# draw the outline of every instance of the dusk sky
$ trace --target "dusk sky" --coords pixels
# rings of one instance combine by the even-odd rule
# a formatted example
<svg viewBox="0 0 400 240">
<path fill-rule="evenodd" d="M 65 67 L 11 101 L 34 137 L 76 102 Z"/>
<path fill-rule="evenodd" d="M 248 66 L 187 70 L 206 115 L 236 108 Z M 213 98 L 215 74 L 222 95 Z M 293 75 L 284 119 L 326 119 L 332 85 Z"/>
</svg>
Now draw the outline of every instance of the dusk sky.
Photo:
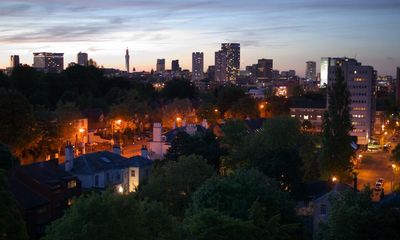
<svg viewBox="0 0 400 240">
<path fill-rule="evenodd" d="M 132 64 L 137 70 L 150 70 L 155 67 L 156 58 L 165 58 L 168 69 L 172 59 L 179 59 L 182 68 L 191 69 L 191 52 L 196 51 L 203 51 L 205 55 L 205 67 L 214 64 L 214 52 L 218 50 L 221 42 L 239 42 L 241 46 L 241 68 L 256 63 L 259 58 L 274 58 L 274 68 L 281 70 L 295 69 L 299 75 L 304 76 L 306 60 L 313 60 L 319 62 L 322 56 L 342 56 L 355 57 L 364 64 L 374 66 L 378 73 L 394 75 L 396 66 L 400 66 L 400 0 L 240 0 L 188 0 L 184 1 L 172 0 L 89 0 L 0 0 L 0 68 L 8 67 L 9 55 L 16 54 L 20 55 L 22 63 L 32 64 L 33 58 L 32 53 L 38 51 L 65 52 L 65 65 L 76 60 L 76 54 L 80 51 L 87 52 L 90 57 L 105 67 L 124 68 L 124 56 L 126 47 L 130 48 Z"/>
</svg>

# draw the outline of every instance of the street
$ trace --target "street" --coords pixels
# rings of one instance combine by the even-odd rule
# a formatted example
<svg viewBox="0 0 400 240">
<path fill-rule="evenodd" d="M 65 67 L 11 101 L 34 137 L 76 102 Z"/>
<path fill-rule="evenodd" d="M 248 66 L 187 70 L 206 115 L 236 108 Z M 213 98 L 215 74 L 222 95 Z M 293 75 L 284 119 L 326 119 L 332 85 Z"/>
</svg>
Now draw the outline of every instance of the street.
<svg viewBox="0 0 400 240">
<path fill-rule="evenodd" d="M 363 152 L 363 158 L 360 169 L 358 169 L 358 187 L 360 191 L 364 186 L 368 185 L 374 189 L 376 181 L 380 178 L 384 178 L 384 182 L 383 187 L 385 194 L 390 194 L 392 191 L 392 185 L 395 177 L 390 160 L 390 153 L 385 153 L 381 151 L 379 152 Z"/>
</svg>

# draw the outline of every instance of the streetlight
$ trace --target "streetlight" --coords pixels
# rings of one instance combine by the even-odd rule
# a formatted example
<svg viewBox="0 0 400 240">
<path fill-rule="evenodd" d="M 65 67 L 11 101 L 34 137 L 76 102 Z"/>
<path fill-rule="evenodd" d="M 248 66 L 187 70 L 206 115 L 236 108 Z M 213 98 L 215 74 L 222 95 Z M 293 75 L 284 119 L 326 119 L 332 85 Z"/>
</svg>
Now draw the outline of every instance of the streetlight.
<svg viewBox="0 0 400 240">
<path fill-rule="evenodd" d="M 332 177 L 332 182 L 334 183 L 338 181 L 338 178 L 335 176 Z"/>
</svg>

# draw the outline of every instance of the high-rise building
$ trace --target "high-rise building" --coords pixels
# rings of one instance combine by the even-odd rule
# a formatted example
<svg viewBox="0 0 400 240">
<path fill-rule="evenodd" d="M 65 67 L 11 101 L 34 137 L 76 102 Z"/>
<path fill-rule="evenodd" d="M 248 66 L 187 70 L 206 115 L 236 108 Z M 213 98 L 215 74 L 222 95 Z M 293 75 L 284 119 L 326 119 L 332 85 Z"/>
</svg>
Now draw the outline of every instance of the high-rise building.
<svg viewBox="0 0 400 240">
<path fill-rule="evenodd" d="M 221 43 L 221 50 L 215 53 L 215 80 L 219 82 L 223 81 L 236 82 L 238 76 L 240 71 L 240 43 Z"/>
<path fill-rule="evenodd" d="M 238 43 L 222 43 L 221 49 L 226 55 L 226 66 L 225 73 L 226 71 L 226 76 L 225 80 L 230 82 L 234 82 L 236 81 L 240 71 L 240 44 Z"/>
<path fill-rule="evenodd" d="M 323 86 L 328 84 L 329 67 L 333 67 L 338 65 L 341 66 L 343 62 L 344 63 L 348 63 L 357 64 L 357 60 L 356 59 L 346 58 L 339 58 L 323 57 L 322 59 L 321 57 L 321 62 L 320 69 L 321 67 L 320 74 L 320 86 Z"/>
<path fill-rule="evenodd" d="M 10 58 L 10 68 L 14 68 L 19 66 L 20 64 L 19 55 L 11 55 Z"/>
<path fill-rule="evenodd" d="M 156 72 L 161 72 L 165 71 L 165 59 L 157 59 L 156 70 Z"/>
<path fill-rule="evenodd" d="M 171 65 L 171 69 L 173 72 L 177 72 L 181 71 L 181 69 L 179 65 L 179 60 L 172 60 Z"/>
<path fill-rule="evenodd" d="M 83 66 L 88 66 L 88 54 L 86 53 L 79 52 L 77 55 L 77 64 Z"/>
<path fill-rule="evenodd" d="M 257 69 L 257 80 L 261 82 L 263 82 L 269 80 L 273 80 L 273 60 L 271 59 L 260 59 L 258 60 Z"/>
<path fill-rule="evenodd" d="M 215 82 L 222 82 L 226 81 L 226 54 L 224 51 L 220 50 L 220 51 L 215 52 L 215 71 L 214 78 Z"/>
<path fill-rule="evenodd" d="M 316 62 L 314 61 L 307 61 L 306 64 L 306 68 L 305 77 L 307 80 L 311 80 L 315 81 L 317 76 L 316 73 Z"/>
<path fill-rule="evenodd" d="M 126 70 L 129 74 L 130 70 L 130 59 L 129 50 L 127 47 L 125 57 L 125 59 Z"/>
<path fill-rule="evenodd" d="M 204 56 L 203 52 L 193 52 L 192 55 L 192 80 L 194 81 L 198 81 L 203 79 L 204 77 Z"/>
<path fill-rule="evenodd" d="M 208 68 L 207 73 L 207 77 L 209 81 L 214 81 L 215 79 L 215 67 L 214 65 L 210 65 Z"/>
<path fill-rule="evenodd" d="M 63 71 L 64 67 L 64 54 L 62 53 L 56 53 L 41 52 L 37 53 L 33 53 L 34 56 L 33 67 L 39 70 L 46 72 L 59 73 Z"/>
<path fill-rule="evenodd" d="M 372 66 L 364 66 L 355 59 L 337 58 L 336 61 L 337 65 L 328 67 L 328 86 L 332 86 L 336 79 L 336 74 L 339 68 L 343 73 L 344 79 L 347 84 L 347 87 L 350 93 L 350 114 L 353 127 L 354 128 L 350 134 L 357 137 L 357 143 L 361 145 L 367 145 L 372 134 L 375 120 L 376 102 L 376 93 L 375 89 L 376 81 L 376 72 Z"/>
</svg>

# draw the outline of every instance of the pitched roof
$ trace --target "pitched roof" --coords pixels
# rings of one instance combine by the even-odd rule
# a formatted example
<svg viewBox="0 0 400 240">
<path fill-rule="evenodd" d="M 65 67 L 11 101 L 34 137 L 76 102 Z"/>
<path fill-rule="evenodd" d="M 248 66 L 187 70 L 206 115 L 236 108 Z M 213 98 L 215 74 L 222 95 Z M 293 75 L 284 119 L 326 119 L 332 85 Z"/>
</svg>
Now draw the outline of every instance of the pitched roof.
<svg viewBox="0 0 400 240">
<path fill-rule="evenodd" d="M 327 105 L 326 100 L 324 99 L 312 99 L 302 98 L 298 97 L 300 98 L 291 98 L 289 101 L 289 107 L 292 108 L 308 108 L 325 109 Z"/>
<path fill-rule="evenodd" d="M 95 152 L 87 154 L 82 155 L 74 159 L 73 169 L 72 167 L 71 173 L 76 174 L 81 174 L 85 175 L 92 174 L 98 172 L 115 169 L 120 169 L 128 167 L 140 167 L 144 166 L 151 165 L 153 162 L 140 156 L 136 156 L 132 158 L 127 158 L 115 153 L 107 151 L 98 151 L 100 152 Z"/>
<path fill-rule="evenodd" d="M 166 142 L 167 142 L 171 143 L 174 138 L 179 134 L 177 133 L 186 132 L 186 134 L 189 126 L 188 124 L 187 126 L 181 127 L 176 128 L 169 131 L 164 134 L 165 138 L 166 138 Z M 200 125 L 195 125 L 196 131 L 196 133 L 203 132 L 205 132 L 207 129 Z"/>
</svg>

